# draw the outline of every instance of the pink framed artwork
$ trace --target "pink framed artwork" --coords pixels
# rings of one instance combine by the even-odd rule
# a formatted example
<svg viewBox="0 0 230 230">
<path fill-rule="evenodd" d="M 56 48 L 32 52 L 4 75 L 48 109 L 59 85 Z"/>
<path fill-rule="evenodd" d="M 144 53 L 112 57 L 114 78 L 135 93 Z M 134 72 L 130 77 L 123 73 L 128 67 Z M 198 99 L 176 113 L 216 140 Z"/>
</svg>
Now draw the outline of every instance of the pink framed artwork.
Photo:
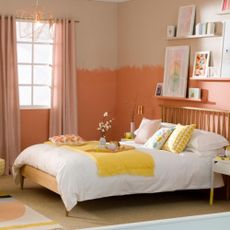
<svg viewBox="0 0 230 230">
<path fill-rule="evenodd" d="M 179 8 L 178 22 L 177 29 L 177 37 L 181 37 L 191 35 L 193 34 L 194 23 L 195 17 L 195 5 L 190 5 L 186 6 L 183 6 Z"/>
<path fill-rule="evenodd" d="M 203 51 L 199 52 L 196 52 L 195 54 L 193 70 L 193 76 L 194 78 L 199 77 L 207 77 L 208 75 L 208 69 L 210 57 L 210 51 Z"/>
<path fill-rule="evenodd" d="M 166 48 L 165 60 L 164 71 L 163 92 L 163 96 L 182 97 L 186 97 L 187 89 L 188 70 L 189 60 L 189 46 L 171 46 Z"/>
<path fill-rule="evenodd" d="M 221 12 L 223 13 L 226 12 L 230 12 L 230 0 L 222 0 L 221 8 Z"/>
</svg>

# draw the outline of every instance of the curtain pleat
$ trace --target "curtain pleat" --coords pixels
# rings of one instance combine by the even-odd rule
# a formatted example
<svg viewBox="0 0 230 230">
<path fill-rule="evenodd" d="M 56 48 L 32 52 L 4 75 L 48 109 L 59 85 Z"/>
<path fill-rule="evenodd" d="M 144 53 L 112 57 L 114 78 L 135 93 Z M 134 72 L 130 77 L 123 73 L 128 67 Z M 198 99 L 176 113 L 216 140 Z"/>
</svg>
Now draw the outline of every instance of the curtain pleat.
<svg viewBox="0 0 230 230">
<path fill-rule="evenodd" d="M 55 23 L 54 47 L 53 64 L 53 73 L 52 94 L 51 101 L 50 120 L 49 135 L 51 136 L 63 134 L 77 134 L 77 96 L 76 61 L 76 38 L 75 21 L 66 19 L 62 19 Z"/>
<path fill-rule="evenodd" d="M 0 18 L 0 157 L 6 160 L 6 174 L 10 173 L 13 163 L 20 151 L 20 111 L 19 100 L 18 83 L 17 62 L 16 39 L 16 24 L 15 17 L 11 16 L 5 16 L 1 15 Z"/>
</svg>

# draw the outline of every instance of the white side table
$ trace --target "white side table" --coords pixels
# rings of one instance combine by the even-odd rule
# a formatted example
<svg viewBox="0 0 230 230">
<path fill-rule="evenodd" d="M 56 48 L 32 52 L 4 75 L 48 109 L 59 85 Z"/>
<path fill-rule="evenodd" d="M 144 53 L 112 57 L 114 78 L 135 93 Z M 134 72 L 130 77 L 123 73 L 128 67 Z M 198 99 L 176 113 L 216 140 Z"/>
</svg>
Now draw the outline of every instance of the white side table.
<svg viewBox="0 0 230 230">
<path fill-rule="evenodd" d="M 211 183 L 210 194 L 210 205 L 214 204 L 213 203 L 214 195 L 214 183 L 215 173 L 218 173 L 230 176 L 230 161 L 229 159 L 223 160 L 226 158 L 216 157 L 217 158 L 213 159 L 212 166 Z"/>
</svg>

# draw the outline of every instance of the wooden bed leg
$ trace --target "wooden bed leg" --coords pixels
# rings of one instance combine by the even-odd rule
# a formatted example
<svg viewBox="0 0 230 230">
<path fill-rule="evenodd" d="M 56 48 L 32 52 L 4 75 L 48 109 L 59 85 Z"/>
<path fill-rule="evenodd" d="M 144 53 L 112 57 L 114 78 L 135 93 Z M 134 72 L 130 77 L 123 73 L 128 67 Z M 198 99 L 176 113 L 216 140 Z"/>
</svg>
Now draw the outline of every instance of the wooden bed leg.
<svg viewBox="0 0 230 230">
<path fill-rule="evenodd" d="M 68 212 L 65 208 L 65 216 L 68 217 L 69 215 L 69 210 Z"/>
<path fill-rule="evenodd" d="M 25 177 L 23 176 L 22 175 L 20 185 L 22 191 L 24 187 L 24 181 Z"/>
</svg>

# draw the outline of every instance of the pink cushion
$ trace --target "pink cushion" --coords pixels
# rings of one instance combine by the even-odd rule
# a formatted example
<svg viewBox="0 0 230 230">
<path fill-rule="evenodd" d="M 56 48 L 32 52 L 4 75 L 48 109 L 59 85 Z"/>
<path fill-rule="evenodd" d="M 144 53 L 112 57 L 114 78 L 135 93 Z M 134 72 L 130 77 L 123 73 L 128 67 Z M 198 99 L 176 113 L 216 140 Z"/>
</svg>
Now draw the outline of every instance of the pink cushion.
<svg viewBox="0 0 230 230">
<path fill-rule="evenodd" d="M 161 124 L 161 120 L 150 120 L 146 121 L 145 119 L 145 122 L 141 124 L 136 135 L 135 140 L 136 143 L 143 144 L 160 128 Z"/>
</svg>

